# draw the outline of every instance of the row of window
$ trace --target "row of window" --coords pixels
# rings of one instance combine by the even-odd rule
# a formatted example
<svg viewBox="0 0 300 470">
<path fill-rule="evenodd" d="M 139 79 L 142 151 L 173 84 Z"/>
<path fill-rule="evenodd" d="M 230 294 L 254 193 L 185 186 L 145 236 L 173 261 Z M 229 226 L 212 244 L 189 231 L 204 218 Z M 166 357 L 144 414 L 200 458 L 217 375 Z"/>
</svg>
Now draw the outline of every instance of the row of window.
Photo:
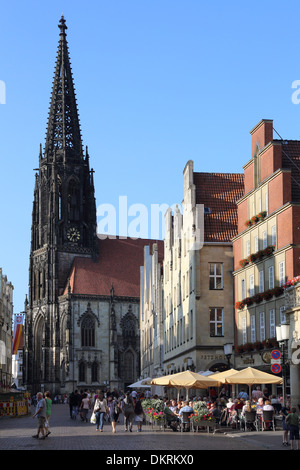
<svg viewBox="0 0 300 470">
<path fill-rule="evenodd" d="M 268 319 L 264 311 L 261 311 L 258 317 L 259 323 L 258 327 L 256 324 L 257 318 L 254 314 L 250 316 L 250 328 L 249 332 L 250 336 L 249 340 L 252 344 L 258 340 L 263 341 L 267 338 L 276 338 L 276 320 L 275 309 L 270 309 L 268 312 Z M 242 317 L 242 342 L 243 344 L 247 343 L 247 321 L 246 317 Z M 280 307 L 280 323 L 286 323 L 285 306 Z M 268 320 L 268 332 L 267 329 L 266 320 Z M 259 334 L 257 338 L 257 330 Z"/>
<path fill-rule="evenodd" d="M 264 249 L 268 247 L 267 246 L 271 244 L 271 245 L 276 246 L 277 238 L 276 230 L 276 226 L 274 225 L 271 230 L 270 241 L 267 231 L 263 231 L 262 236 L 262 246 L 260 246 L 259 239 L 258 235 L 254 237 L 254 245 L 252 251 L 254 253 L 258 252 L 260 249 Z M 250 240 L 246 240 L 245 249 L 245 257 L 248 257 L 251 253 L 251 244 Z"/>
<path fill-rule="evenodd" d="M 187 325 L 185 317 L 177 321 L 176 325 L 170 325 L 169 329 L 164 333 L 165 339 L 164 343 L 165 345 L 165 351 L 168 352 L 185 343 L 185 342 L 193 339 L 194 330 L 193 319 L 193 310 L 191 310 L 189 316 L 188 323 Z M 209 307 L 209 331 L 210 337 L 217 337 L 224 336 L 224 311 L 223 307 Z"/>
<path fill-rule="evenodd" d="M 265 285 L 265 270 L 261 269 L 258 273 L 258 292 L 261 293 L 268 289 L 273 289 L 275 286 L 275 278 L 274 265 L 268 267 L 267 271 L 268 281 L 268 286 Z M 246 284 L 246 280 L 244 277 L 241 281 L 241 300 L 246 298 L 247 296 L 251 297 L 255 295 L 255 274 L 250 274 L 249 279 L 248 290 Z M 285 282 L 285 263 L 286 262 L 282 261 L 278 263 L 278 272 L 279 286 L 281 287 Z"/>
<path fill-rule="evenodd" d="M 174 287 L 174 292 L 173 296 L 174 302 L 174 307 L 181 305 L 181 301 L 188 297 L 189 294 L 193 292 L 193 271 L 191 266 L 188 272 L 182 276 L 182 286 L 178 285 Z M 218 290 L 223 289 L 223 263 L 209 263 L 209 290 Z M 165 308 L 166 312 L 172 312 L 172 298 L 171 294 L 166 297 Z"/>
</svg>

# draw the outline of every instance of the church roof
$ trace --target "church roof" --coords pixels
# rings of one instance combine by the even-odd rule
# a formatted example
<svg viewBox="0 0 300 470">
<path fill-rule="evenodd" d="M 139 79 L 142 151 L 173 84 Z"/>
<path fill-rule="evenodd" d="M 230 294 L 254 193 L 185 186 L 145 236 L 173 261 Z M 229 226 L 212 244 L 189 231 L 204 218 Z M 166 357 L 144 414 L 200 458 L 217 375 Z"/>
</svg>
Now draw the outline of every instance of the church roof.
<svg viewBox="0 0 300 470">
<path fill-rule="evenodd" d="M 204 204 L 204 242 L 230 242 L 233 237 L 237 235 L 238 231 L 237 229 L 238 221 L 237 206 L 236 202 L 244 195 L 244 174 L 240 173 L 202 173 L 194 172 L 194 183 L 196 187 L 196 204 Z"/>
<path fill-rule="evenodd" d="M 89 258 L 77 257 L 74 260 L 70 275 L 70 286 L 72 294 L 85 295 L 100 295 L 109 296 L 112 284 L 114 289 L 114 295 L 122 297 L 140 297 L 140 268 L 144 263 L 144 247 L 157 243 L 159 258 L 162 262 L 163 256 L 163 250 L 164 242 L 161 240 L 157 241 L 148 239 L 141 239 L 121 238 L 117 237 L 115 238 L 98 239 L 99 251 L 99 257 L 96 262 Z M 68 285 L 64 289 L 64 294 L 68 293 Z"/>
</svg>

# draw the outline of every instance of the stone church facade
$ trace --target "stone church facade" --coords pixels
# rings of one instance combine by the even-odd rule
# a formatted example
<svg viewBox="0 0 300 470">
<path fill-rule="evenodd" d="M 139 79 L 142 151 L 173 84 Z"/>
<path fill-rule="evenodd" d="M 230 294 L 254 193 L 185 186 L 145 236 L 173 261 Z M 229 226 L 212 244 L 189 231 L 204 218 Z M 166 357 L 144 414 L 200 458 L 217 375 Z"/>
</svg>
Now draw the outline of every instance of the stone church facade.
<svg viewBox="0 0 300 470">
<path fill-rule="evenodd" d="M 93 169 L 91 169 L 88 149 L 83 150 L 82 140 L 66 35 L 67 26 L 63 15 L 59 23 L 59 41 L 46 135 L 45 148 L 40 147 L 39 166 L 35 179 L 32 219 L 29 271 L 29 294 L 25 304 L 24 369 L 24 383 L 28 390 L 34 393 L 40 390 L 49 390 L 53 393 L 69 393 L 77 388 L 95 390 L 99 388 L 121 389 L 137 380 L 140 374 L 139 304 L 140 298 L 140 267 L 143 263 L 143 251 L 149 240 L 134 240 L 115 237 L 97 238 L 96 203 L 94 193 Z"/>
</svg>

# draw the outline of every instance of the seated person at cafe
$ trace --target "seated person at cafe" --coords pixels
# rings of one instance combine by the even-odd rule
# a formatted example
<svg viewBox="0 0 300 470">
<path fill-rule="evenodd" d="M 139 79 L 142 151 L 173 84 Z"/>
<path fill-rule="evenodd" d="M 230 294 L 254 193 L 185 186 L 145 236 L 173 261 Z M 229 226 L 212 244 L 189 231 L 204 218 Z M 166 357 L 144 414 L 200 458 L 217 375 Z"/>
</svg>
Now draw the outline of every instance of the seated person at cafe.
<svg viewBox="0 0 300 470">
<path fill-rule="evenodd" d="M 165 405 L 164 411 L 166 418 L 167 424 L 173 431 L 177 431 L 177 425 L 179 421 L 179 419 L 176 415 L 171 409 L 171 403 L 169 400 Z"/>
<path fill-rule="evenodd" d="M 179 417 L 181 418 L 181 422 L 183 418 L 183 413 L 186 413 L 193 414 L 194 412 L 193 408 L 190 405 L 188 401 L 184 401 L 183 404 L 183 408 L 182 406 L 179 412 Z M 189 430 L 189 422 L 187 426 L 187 430 Z"/>
</svg>

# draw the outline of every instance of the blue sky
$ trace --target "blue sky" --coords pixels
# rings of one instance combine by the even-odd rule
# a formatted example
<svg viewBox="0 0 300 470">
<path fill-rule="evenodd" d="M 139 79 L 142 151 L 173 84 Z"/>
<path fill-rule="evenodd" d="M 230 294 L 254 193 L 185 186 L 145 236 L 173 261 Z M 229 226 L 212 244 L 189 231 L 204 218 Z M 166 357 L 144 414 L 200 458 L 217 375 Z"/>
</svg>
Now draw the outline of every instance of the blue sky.
<svg viewBox="0 0 300 470">
<path fill-rule="evenodd" d="M 193 159 L 195 171 L 220 172 L 243 172 L 242 166 L 251 158 L 251 140 L 249 132 L 262 118 L 273 119 L 275 128 L 285 139 L 300 139 L 300 106 L 292 103 L 292 83 L 300 78 L 299 25 L 300 3 L 292 0 L 281 2 L 274 0 L 243 2 L 238 1 L 164 0 L 78 0 L 26 1 L 1 2 L 0 53 L 0 84 L 5 84 L 5 104 L 0 104 L 0 147 L 1 169 L 0 196 L 1 206 L 0 265 L 14 286 L 14 312 L 23 311 L 28 285 L 31 216 L 34 184 L 34 169 L 38 164 L 39 144 L 44 144 L 51 89 L 59 35 L 58 22 L 63 12 L 67 22 L 67 35 L 76 90 L 84 145 L 88 145 L 92 167 L 94 168 L 97 206 L 106 203 L 114 205 L 118 209 L 119 196 L 127 196 L 129 206 L 140 202 L 150 210 L 151 204 L 168 204 L 181 203 L 183 195 L 182 172 L 187 161 Z"/>
</svg>

